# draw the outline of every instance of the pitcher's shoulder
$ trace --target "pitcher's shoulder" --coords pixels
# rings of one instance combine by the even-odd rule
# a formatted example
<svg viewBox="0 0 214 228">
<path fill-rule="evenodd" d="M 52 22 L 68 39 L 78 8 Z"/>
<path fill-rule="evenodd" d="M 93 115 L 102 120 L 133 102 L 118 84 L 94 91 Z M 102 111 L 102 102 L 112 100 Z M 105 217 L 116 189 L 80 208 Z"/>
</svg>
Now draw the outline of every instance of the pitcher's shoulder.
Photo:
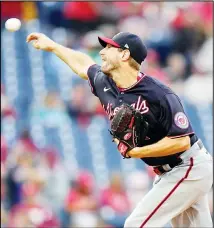
<svg viewBox="0 0 214 228">
<path fill-rule="evenodd" d="M 157 79 L 149 75 L 145 75 L 144 79 L 142 81 L 140 87 L 141 85 L 144 91 L 144 94 L 149 98 L 153 100 L 160 100 L 164 98 L 166 94 L 174 94 L 176 95 L 174 91 L 169 87 Z"/>
</svg>

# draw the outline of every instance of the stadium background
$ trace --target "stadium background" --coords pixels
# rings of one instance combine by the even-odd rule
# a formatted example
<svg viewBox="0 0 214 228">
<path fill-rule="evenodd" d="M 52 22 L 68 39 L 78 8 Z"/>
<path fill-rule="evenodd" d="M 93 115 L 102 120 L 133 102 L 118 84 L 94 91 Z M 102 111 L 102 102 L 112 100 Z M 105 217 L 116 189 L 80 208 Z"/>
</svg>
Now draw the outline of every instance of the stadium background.
<svg viewBox="0 0 214 228">
<path fill-rule="evenodd" d="M 87 53 L 100 62 L 99 54 L 100 46 L 97 41 L 97 35 L 102 34 L 111 37 L 116 33 L 122 31 L 128 31 L 139 35 L 145 42 L 149 50 L 148 58 L 142 66 L 142 72 L 153 76 L 166 83 L 181 96 L 185 109 L 189 116 L 195 131 L 202 140 L 211 154 L 213 154 L 212 141 L 213 137 L 212 110 L 213 101 L 212 94 L 213 32 L 212 28 L 213 10 L 211 2 L 197 2 L 193 3 L 183 2 L 74 2 L 1 2 L 1 188 L 1 227 L 13 226 L 18 227 L 63 227 L 67 226 L 88 227 L 122 227 L 124 220 L 136 204 L 151 187 L 154 173 L 140 161 L 135 159 L 123 160 L 120 156 L 111 140 L 108 130 L 108 121 L 96 97 L 91 94 L 87 82 L 80 79 L 62 62 L 52 54 L 35 50 L 25 42 L 27 35 L 32 32 L 42 32 L 61 44 Z M 14 33 L 6 31 L 4 27 L 5 20 L 12 17 L 21 18 L 22 26 L 20 30 Z M 212 198 L 210 193 L 210 207 L 212 212 Z"/>
</svg>

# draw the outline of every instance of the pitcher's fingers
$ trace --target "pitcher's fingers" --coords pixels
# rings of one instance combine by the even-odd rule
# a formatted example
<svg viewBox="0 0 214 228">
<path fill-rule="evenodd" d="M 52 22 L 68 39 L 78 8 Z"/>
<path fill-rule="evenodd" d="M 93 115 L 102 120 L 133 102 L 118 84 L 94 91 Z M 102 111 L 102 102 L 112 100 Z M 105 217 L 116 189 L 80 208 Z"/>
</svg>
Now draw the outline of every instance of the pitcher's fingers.
<svg viewBox="0 0 214 228">
<path fill-rule="evenodd" d="M 29 42 L 33 40 L 38 39 L 38 36 L 34 34 L 31 34 L 27 37 L 26 42 Z"/>
<path fill-rule="evenodd" d="M 37 41 L 36 41 L 31 44 L 35 47 L 33 48 L 40 49 L 40 47 Z"/>
<path fill-rule="evenodd" d="M 32 33 L 28 35 L 26 39 L 26 42 L 30 42 L 31 41 L 39 38 L 40 34 L 38 33 Z"/>
<path fill-rule="evenodd" d="M 33 40 L 37 39 L 37 37 L 35 35 L 31 34 L 27 36 L 26 41 L 27 42 L 29 42 Z"/>
</svg>

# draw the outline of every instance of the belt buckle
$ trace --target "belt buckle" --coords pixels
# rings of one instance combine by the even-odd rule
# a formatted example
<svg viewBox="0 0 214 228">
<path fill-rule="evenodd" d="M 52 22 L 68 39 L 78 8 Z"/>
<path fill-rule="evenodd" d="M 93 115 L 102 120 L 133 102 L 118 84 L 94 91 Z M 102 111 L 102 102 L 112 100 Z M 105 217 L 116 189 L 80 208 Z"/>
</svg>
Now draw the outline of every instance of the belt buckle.
<svg viewBox="0 0 214 228">
<path fill-rule="evenodd" d="M 172 170 L 172 167 L 168 164 L 166 164 L 161 167 L 165 170 L 164 171 L 168 172 Z"/>
</svg>

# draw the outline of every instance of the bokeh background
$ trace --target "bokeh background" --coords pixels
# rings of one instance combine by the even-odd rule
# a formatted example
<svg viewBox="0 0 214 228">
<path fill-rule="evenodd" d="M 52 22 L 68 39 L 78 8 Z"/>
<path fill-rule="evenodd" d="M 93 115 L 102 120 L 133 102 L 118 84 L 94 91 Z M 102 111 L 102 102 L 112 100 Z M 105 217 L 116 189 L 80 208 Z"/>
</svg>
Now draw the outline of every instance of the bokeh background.
<svg viewBox="0 0 214 228">
<path fill-rule="evenodd" d="M 1 2 L 1 227 L 106 227 L 111 228 L 122 227 L 125 219 L 139 200 L 151 189 L 154 174 L 150 168 L 145 166 L 141 160 L 133 159 L 123 160 L 117 151 L 108 132 L 108 121 L 102 108 L 97 98 L 91 94 L 87 81 L 81 79 L 71 71 L 69 67 L 52 54 L 36 50 L 25 42 L 27 35 L 32 32 L 42 32 L 61 44 L 86 53 L 100 63 L 99 51 L 101 47 L 97 41 L 97 36 L 102 34 L 111 37 L 118 32 L 123 31 L 133 32 L 142 38 L 149 50 L 147 59 L 142 66 L 142 72 L 157 78 L 171 87 L 181 97 L 186 111 L 197 134 L 203 141 L 209 152 L 213 155 L 212 91 L 213 85 L 213 2 L 207 2 L 142 2 L 71 2 Z M 20 30 L 13 33 L 5 30 L 4 25 L 5 20 L 12 17 L 18 18 L 23 22 Z M 212 212 L 212 190 L 209 196 L 210 208 Z"/>
</svg>

